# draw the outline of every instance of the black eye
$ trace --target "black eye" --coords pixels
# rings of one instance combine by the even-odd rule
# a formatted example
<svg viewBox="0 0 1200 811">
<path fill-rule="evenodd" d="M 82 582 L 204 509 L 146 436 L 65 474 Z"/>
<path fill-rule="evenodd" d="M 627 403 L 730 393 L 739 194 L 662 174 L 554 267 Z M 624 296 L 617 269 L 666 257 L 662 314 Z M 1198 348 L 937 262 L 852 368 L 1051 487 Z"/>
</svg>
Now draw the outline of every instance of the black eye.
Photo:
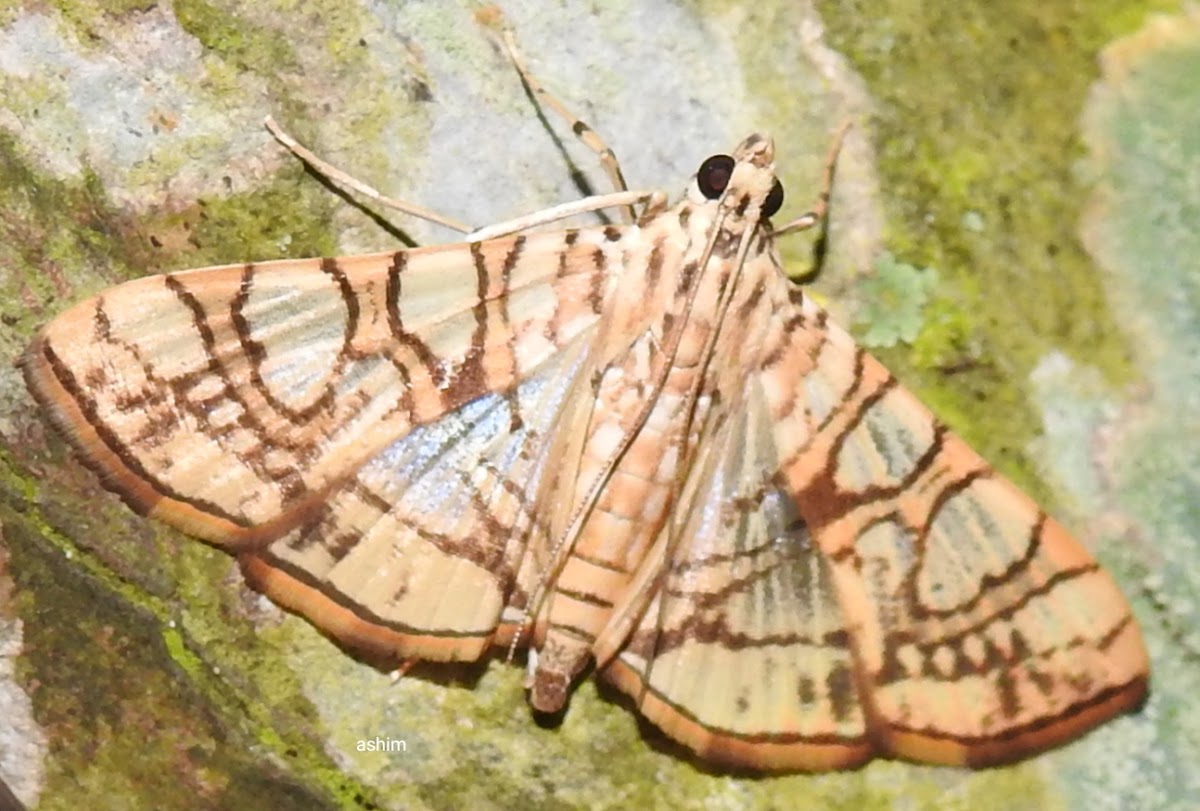
<svg viewBox="0 0 1200 811">
<path fill-rule="evenodd" d="M 702 194 L 708 199 L 717 199 L 727 187 L 735 164 L 733 158 L 727 155 L 715 155 L 706 159 L 701 165 L 697 173 L 697 183 Z"/>
<path fill-rule="evenodd" d="M 782 205 L 784 198 L 784 191 L 782 185 L 778 179 L 775 179 L 772 187 L 762 206 L 761 215 L 761 219 L 767 219 L 776 214 Z"/>
</svg>

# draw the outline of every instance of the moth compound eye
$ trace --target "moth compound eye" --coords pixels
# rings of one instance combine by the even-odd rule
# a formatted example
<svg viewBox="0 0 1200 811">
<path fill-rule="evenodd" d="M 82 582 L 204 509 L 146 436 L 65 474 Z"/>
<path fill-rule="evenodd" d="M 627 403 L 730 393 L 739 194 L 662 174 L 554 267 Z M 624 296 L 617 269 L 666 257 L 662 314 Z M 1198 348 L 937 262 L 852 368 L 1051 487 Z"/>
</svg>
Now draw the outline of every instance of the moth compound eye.
<svg viewBox="0 0 1200 811">
<path fill-rule="evenodd" d="M 781 182 L 776 178 L 774 183 L 763 204 L 761 214 L 761 219 L 767 219 L 774 215 L 781 208 L 784 198 L 784 191 Z"/>
<path fill-rule="evenodd" d="M 735 163 L 732 157 L 725 155 L 715 155 L 706 159 L 701 165 L 697 173 L 696 179 L 699 188 L 704 197 L 711 200 L 716 199 L 721 195 L 728 185 Z"/>
</svg>

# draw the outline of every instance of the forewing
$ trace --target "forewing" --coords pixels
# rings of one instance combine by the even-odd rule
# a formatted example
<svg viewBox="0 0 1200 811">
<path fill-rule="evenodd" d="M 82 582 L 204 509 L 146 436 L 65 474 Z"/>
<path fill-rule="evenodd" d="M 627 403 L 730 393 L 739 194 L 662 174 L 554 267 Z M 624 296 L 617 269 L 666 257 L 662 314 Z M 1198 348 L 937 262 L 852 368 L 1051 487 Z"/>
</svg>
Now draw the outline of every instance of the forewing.
<svg viewBox="0 0 1200 811">
<path fill-rule="evenodd" d="M 1149 668 L 1140 633 L 1117 586 L 1074 538 L 942 425 L 874 359 L 860 349 L 815 306 L 806 301 L 777 323 L 761 372 L 785 486 L 799 516 L 832 569 L 837 596 L 849 628 L 870 738 L 881 753 L 927 762 L 981 765 L 1016 759 L 1057 744 L 1142 702 Z"/>
<path fill-rule="evenodd" d="M 507 391 L 595 321 L 602 297 L 601 238 L 585 231 L 499 239 L 483 243 L 337 259 L 285 261 L 197 270 L 141 279 L 110 290 L 61 314 L 39 334 L 22 360 L 29 388 L 90 464 L 131 506 L 219 544 L 242 549 L 270 541 L 311 520 L 313 511 L 360 468 L 418 426 L 427 425 L 485 393 Z"/>
</svg>

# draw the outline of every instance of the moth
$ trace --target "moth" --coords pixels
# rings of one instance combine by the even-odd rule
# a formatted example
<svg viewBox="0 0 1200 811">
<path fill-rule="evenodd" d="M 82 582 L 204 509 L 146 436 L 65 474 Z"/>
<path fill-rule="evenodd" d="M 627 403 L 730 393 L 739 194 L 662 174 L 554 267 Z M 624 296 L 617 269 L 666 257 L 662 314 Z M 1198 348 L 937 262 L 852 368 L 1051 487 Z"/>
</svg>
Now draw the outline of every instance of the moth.
<svg viewBox="0 0 1200 811">
<path fill-rule="evenodd" d="M 134 509 L 234 553 L 249 584 L 371 660 L 477 660 L 493 648 L 530 647 L 529 703 L 538 711 L 559 712 L 588 667 L 623 691 L 646 719 L 706 760 L 764 771 L 854 768 L 875 756 L 978 766 L 1015 760 L 1059 744 L 1143 702 L 1149 665 L 1139 629 L 1114 581 L 1064 529 L 946 428 L 784 273 L 771 220 L 784 202 L 770 137 L 757 133 L 700 165 L 681 200 L 669 206 L 662 193 L 602 198 L 641 207 L 634 222 L 530 232 L 524 224 L 553 220 L 560 212 L 473 234 L 460 243 L 347 257 L 239 264 L 151 276 L 123 284 L 66 310 L 37 335 L 21 361 L 28 388 L 89 466 Z"/>
</svg>

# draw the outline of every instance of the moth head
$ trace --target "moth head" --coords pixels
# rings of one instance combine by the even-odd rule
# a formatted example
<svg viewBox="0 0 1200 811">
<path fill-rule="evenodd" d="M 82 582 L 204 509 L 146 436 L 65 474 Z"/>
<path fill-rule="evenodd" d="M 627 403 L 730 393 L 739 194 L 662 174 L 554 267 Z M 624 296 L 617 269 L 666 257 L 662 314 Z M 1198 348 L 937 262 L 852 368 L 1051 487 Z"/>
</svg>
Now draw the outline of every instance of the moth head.
<svg viewBox="0 0 1200 811">
<path fill-rule="evenodd" d="M 755 222 L 768 219 L 778 211 L 782 204 L 784 196 L 782 185 L 775 174 L 773 161 L 774 149 L 773 142 L 769 136 L 752 134 L 737 146 L 731 155 L 715 155 L 706 159 L 698 169 L 689 194 L 696 203 L 714 201 L 728 214 L 749 219 Z"/>
</svg>

